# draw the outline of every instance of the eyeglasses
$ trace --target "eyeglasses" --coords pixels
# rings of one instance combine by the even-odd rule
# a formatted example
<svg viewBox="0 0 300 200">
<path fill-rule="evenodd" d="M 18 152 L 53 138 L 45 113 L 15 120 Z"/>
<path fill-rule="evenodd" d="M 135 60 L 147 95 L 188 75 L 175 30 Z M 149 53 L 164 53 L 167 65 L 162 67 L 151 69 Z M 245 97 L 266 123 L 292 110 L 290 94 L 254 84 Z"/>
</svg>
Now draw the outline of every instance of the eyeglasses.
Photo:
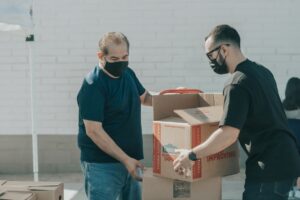
<svg viewBox="0 0 300 200">
<path fill-rule="evenodd" d="M 209 60 L 213 60 L 212 54 L 214 53 L 212 52 L 218 51 L 218 55 L 222 45 L 230 46 L 230 44 L 226 43 L 228 44 L 222 44 L 212 50 L 207 53 L 206 52 L 206 56 L 207 56 Z"/>
</svg>

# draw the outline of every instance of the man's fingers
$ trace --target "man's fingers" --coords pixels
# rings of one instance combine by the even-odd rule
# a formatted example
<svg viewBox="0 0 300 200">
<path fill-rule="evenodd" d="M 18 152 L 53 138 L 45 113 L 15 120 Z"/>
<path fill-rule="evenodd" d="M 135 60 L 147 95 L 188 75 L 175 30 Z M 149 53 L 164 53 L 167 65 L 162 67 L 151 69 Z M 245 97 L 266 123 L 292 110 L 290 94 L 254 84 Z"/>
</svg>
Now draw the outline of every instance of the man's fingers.
<svg viewBox="0 0 300 200">
<path fill-rule="evenodd" d="M 136 165 L 135 173 L 135 177 L 134 177 L 136 180 L 141 182 L 143 180 L 142 176 L 143 174 L 143 170 L 145 169 L 144 165 L 140 162 L 137 162 Z"/>
<path fill-rule="evenodd" d="M 138 171 L 134 171 L 134 173 L 132 175 L 133 178 L 138 181 L 140 182 L 144 181 L 143 180 L 141 172 L 140 174 L 136 172 Z"/>
<path fill-rule="evenodd" d="M 134 170 L 130 173 L 133 179 L 134 178 L 136 180 L 141 182 L 143 180 L 142 175 L 142 173 L 138 173 L 137 169 L 138 171 L 137 167 L 136 170 Z"/>
<path fill-rule="evenodd" d="M 180 163 L 180 159 L 178 158 L 173 161 L 173 166 L 177 165 L 178 163 L 179 161 Z"/>
<path fill-rule="evenodd" d="M 145 166 L 141 163 L 139 162 L 138 161 L 137 166 L 143 170 L 144 170 Z"/>
<path fill-rule="evenodd" d="M 178 173 L 181 177 L 182 176 L 185 174 L 185 168 L 181 167 L 180 166 Z"/>
<path fill-rule="evenodd" d="M 144 179 L 140 176 L 136 176 L 135 179 L 140 182 L 144 181 L 142 180 Z"/>
<path fill-rule="evenodd" d="M 174 171 L 178 171 L 181 166 L 181 163 L 179 161 L 174 167 Z"/>
<path fill-rule="evenodd" d="M 192 172 L 191 168 L 186 168 L 185 171 L 185 177 L 191 177 L 192 173 Z"/>
</svg>

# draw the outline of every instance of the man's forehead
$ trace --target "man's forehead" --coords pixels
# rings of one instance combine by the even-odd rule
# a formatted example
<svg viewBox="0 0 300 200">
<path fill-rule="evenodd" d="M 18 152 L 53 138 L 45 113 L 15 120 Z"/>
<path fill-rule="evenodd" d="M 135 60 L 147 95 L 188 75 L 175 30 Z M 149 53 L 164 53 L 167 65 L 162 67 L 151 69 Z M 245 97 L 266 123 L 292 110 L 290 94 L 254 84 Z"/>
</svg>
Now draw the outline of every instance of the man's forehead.
<svg viewBox="0 0 300 200">
<path fill-rule="evenodd" d="M 126 44 L 117 44 L 119 45 L 112 44 L 114 45 L 110 45 L 108 48 L 108 55 L 110 56 L 114 56 L 118 57 L 121 56 L 128 55 L 128 51 L 127 46 Z"/>
<path fill-rule="evenodd" d="M 214 42 L 212 38 L 213 37 L 211 37 L 207 38 L 207 40 L 205 42 L 205 50 L 208 52 L 214 48 Z"/>
</svg>

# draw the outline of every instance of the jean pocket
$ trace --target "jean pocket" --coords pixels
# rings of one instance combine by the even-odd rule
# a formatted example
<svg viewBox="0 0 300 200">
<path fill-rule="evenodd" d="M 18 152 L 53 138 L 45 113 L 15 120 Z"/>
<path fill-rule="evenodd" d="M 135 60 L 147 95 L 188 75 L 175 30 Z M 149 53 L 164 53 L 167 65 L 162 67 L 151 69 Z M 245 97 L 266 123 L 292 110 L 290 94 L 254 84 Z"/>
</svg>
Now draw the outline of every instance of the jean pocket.
<svg viewBox="0 0 300 200">
<path fill-rule="evenodd" d="M 80 164 L 81 169 L 84 175 L 86 174 L 87 167 L 87 163 L 85 161 L 81 161 Z"/>
<path fill-rule="evenodd" d="M 282 197 L 287 198 L 289 194 L 289 192 L 292 188 L 293 186 L 294 180 L 287 180 L 283 181 L 278 181 L 274 183 L 274 193 L 279 196 Z"/>
</svg>

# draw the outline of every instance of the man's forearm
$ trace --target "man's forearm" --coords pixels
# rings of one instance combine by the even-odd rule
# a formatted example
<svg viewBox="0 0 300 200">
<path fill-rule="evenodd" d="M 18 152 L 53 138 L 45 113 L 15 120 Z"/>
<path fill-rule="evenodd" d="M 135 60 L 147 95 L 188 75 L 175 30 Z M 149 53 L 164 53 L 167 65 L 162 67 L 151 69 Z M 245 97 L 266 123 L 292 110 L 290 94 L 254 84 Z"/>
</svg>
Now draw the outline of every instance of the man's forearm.
<svg viewBox="0 0 300 200">
<path fill-rule="evenodd" d="M 143 105 L 148 106 L 152 106 L 152 100 L 153 98 L 151 94 L 149 93 L 151 92 L 146 92 L 146 94 L 144 100 Z"/>
<path fill-rule="evenodd" d="M 95 144 L 103 151 L 120 162 L 125 163 L 125 162 L 129 157 L 111 138 L 105 131 L 106 130 L 102 129 L 100 130 L 96 130 L 90 137 Z"/>
<path fill-rule="evenodd" d="M 223 127 L 225 128 L 220 128 L 215 131 L 205 142 L 194 148 L 192 150 L 197 156 L 197 158 L 202 158 L 219 152 L 223 150 L 228 147 L 236 141 L 238 137 L 239 131 L 238 129 Z"/>
</svg>

